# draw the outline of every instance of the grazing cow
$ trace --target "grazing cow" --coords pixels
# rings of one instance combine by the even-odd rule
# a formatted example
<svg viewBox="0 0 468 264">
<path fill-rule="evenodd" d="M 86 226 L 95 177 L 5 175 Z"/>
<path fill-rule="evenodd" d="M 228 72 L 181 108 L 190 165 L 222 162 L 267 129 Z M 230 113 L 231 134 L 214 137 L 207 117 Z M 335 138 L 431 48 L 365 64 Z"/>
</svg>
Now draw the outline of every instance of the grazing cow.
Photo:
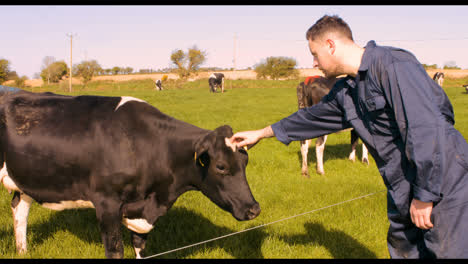
<svg viewBox="0 0 468 264">
<path fill-rule="evenodd" d="M 212 130 L 206 130 L 166 115 L 142 100 L 130 97 L 80 96 L 66 96 L 49 93 L 32 93 L 20 90 L 0 91 L 0 162 L 3 166 L 0 180 L 7 189 L 14 192 L 11 207 L 13 212 L 16 247 L 19 253 L 26 252 L 26 234 L 28 213 L 33 200 L 44 206 L 56 210 L 75 208 L 95 208 L 106 256 L 110 258 L 123 258 L 121 223 L 131 231 L 133 245 L 138 259 L 145 246 L 147 233 L 153 228 L 158 218 L 166 213 L 180 195 L 190 190 L 198 190 L 221 208 L 231 213 L 239 221 L 254 219 L 260 212 L 259 205 L 252 195 L 245 174 L 248 158 L 247 152 L 232 145 L 228 139 L 233 135 L 231 126 L 225 125 Z"/>
<path fill-rule="evenodd" d="M 310 76 L 306 78 L 305 82 L 301 82 L 297 87 L 298 108 L 300 109 L 311 106 L 318 103 L 331 89 L 337 80 L 335 78 L 329 79 L 319 76 Z M 316 143 L 316 152 L 317 166 L 316 171 L 320 174 L 324 175 L 323 160 L 323 154 L 327 137 L 327 135 L 317 138 Z M 302 176 L 309 178 L 307 158 L 308 151 L 311 139 L 307 140 L 301 141 L 302 169 Z M 355 132 L 351 129 L 351 142 L 352 150 L 349 156 L 349 159 L 354 162 L 356 154 L 356 148 L 359 138 Z M 369 165 L 367 149 L 363 143 L 362 148 L 362 162 Z"/>
<path fill-rule="evenodd" d="M 467 94 L 468 92 L 468 84 L 464 84 L 466 85 L 462 85 L 465 89 Z"/>
<path fill-rule="evenodd" d="M 441 88 L 443 86 L 444 78 L 445 76 L 443 72 L 436 72 L 433 77 L 433 80 L 436 81 Z"/>
<path fill-rule="evenodd" d="M 218 87 L 222 87 L 221 88 L 222 93 L 224 93 L 224 79 L 225 77 L 223 73 L 214 73 L 212 74 L 211 74 L 208 81 L 209 83 L 210 88 L 210 92 L 216 92 Z"/>
<path fill-rule="evenodd" d="M 162 83 L 160 79 L 157 79 L 155 82 L 155 89 L 159 91 L 163 90 Z"/>
</svg>

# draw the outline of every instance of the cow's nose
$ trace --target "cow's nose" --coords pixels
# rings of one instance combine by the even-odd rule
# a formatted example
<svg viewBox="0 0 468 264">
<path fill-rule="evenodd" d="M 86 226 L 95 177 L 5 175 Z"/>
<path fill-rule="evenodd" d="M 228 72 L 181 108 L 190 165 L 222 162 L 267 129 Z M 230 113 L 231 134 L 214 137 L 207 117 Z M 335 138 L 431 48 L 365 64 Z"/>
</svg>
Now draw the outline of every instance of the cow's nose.
<svg viewBox="0 0 468 264">
<path fill-rule="evenodd" d="M 254 204 L 247 212 L 247 217 L 250 221 L 251 220 L 255 218 L 259 215 L 261 211 L 260 207 L 258 203 Z"/>
</svg>

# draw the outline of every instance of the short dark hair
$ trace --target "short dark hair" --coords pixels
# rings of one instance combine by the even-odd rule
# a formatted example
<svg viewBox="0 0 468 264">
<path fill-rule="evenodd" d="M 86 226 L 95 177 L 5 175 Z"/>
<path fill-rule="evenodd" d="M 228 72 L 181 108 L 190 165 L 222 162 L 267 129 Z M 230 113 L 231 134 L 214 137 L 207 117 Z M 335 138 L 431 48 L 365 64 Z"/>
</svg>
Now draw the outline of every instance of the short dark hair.
<svg viewBox="0 0 468 264">
<path fill-rule="evenodd" d="M 306 34 L 306 40 L 314 40 L 320 37 L 325 33 L 330 32 L 334 32 L 340 34 L 340 35 L 353 41 L 352 32 L 350 28 L 346 22 L 337 15 L 329 16 L 330 15 L 325 15 L 315 22 L 316 23 L 309 28 Z"/>
</svg>

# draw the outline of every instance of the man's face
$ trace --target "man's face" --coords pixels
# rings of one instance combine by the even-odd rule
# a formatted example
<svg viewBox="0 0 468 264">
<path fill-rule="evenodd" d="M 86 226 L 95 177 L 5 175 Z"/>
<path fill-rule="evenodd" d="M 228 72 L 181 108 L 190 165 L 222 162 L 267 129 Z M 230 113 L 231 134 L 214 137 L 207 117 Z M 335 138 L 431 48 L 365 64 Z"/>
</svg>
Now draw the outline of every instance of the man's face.
<svg viewBox="0 0 468 264">
<path fill-rule="evenodd" d="M 338 64 L 334 55 L 335 47 L 335 43 L 331 42 L 327 39 L 316 39 L 312 42 L 309 38 L 309 49 L 313 57 L 313 68 L 317 67 L 324 73 L 325 77 L 329 78 L 331 77 L 335 77 L 342 74 L 339 68 Z"/>
</svg>

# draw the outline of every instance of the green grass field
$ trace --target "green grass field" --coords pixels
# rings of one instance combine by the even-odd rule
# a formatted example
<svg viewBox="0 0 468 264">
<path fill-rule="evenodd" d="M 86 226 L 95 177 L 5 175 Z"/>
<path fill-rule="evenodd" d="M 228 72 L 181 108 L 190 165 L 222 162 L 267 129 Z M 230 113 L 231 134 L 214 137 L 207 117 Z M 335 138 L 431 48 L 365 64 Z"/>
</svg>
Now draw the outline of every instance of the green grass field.
<svg viewBox="0 0 468 264">
<path fill-rule="evenodd" d="M 347 160 L 350 149 L 348 132 L 329 135 L 324 157 L 326 175 L 315 174 L 315 150 L 309 151 L 309 171 L 312 178 L 306 179 L 301 176 L 301 161 L 299 141 L 286 146 L 273 138 L 263 140 L 249 152 L 249 164 L 247 168 L 247 177 L 254 196 L 261 206 L 263 212 L 253 221 L 238 222 L 228 213 L 220 209 L 199 192 L 188 192 L 181 196 L 170 211 L 158 220 L 154 229 L 149 233 L 146 252 L 148 256 L 262 225 L 266 226 L 196 246 L 159 256 L 160 258 L 389 258 L 386 243 L 387 228 L 385 187 L 371 156 L 369 167 L 359 162 L 353 163 Z M 86 90 L 75 85 L 73 94 L 89 94 L 113 96 L 129 95 L 143 99 L 167 114 L 206 129 L 212 129 L 225 124 L 230 125 L 235 132 L 263 128 L 298 110 L 295 87 L 299 80 L 273 81 L 239 80 L 226 82 L 227 93 L 210 94 L 206 80 L 183 84 L 179 83 L 168 83 L 164 92 L 153 91 L 152 81 L 117 83 L 108 82 L 91 83 Z M 20 256 L 15 253 L 15 244 L 10 206 L 11 195 L 0 186 L 0 258 L 105 258 L 94 209 L 52 211 L 41 207 L 34 202 L 30 212 L 28 230 L 28 253 Z M 457 129 L 468 139 L 468 96 L 460 85 L 468 80 L 447 80 L 444 87 L 454 107 Z M 134 258 L 129 232 L 124 230 L 125 258 Z M 42 88 L 66 94 L 65 88 L 56 86 Z M 372 193 L 376 194 L 330 207 L 329 206 Z M 361 155 L 361 148 L 358 148 L 358 159 Z"/>
</svg>

